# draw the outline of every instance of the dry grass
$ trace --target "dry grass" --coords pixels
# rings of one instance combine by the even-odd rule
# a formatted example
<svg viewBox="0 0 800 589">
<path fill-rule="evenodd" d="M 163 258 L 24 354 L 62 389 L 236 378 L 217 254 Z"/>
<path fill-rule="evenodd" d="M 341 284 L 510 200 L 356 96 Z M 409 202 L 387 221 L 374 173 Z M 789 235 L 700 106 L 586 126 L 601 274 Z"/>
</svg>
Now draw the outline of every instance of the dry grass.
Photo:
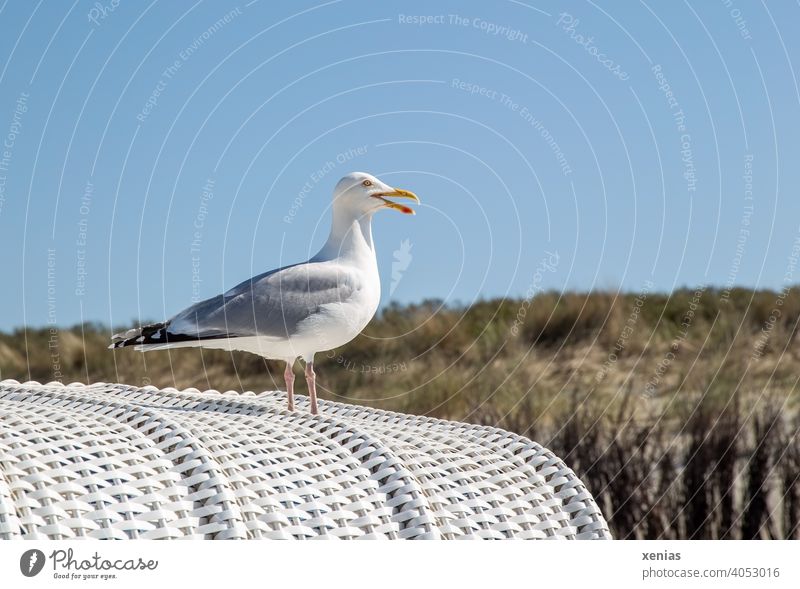
<svg viewBox="0 0 800 589">
<path fill-rule="evenodd" d="M 797 329 L 800 316 L 800 290 L 779 293 L 738 289 L 731 292 L 682 290 L 668 295 L 618 295 L 612 292 L 544 294 L 527 305 L 517 300 L 486 300 L 466 308 L 443 307 L 439 301 L 386 309 L 361 336 L 344 348 L 316 357 L 323 397 L 407 412 L 495 425 L 525 434 L 549 446 L 572 466 L 595 493 L 617 537 L 654 538 L 800 538 L 800 462 Z M 0 378 L 51 381 L 57 360 L 63 381 L 121 381 L 129 384 L 245 390 L 282 388 L 282 366 L 250 355 L 190 350 L 145 354 L 105 350 L 110 329 L 89 324 L 66 330 L 33 329 L 0 335 Z"/>
</svg>

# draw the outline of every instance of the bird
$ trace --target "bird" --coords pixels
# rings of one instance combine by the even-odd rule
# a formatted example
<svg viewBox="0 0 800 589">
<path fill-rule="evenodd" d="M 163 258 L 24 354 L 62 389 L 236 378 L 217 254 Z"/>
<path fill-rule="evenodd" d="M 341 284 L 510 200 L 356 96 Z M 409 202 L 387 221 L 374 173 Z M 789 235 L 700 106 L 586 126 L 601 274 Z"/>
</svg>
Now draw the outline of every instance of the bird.
<svg viewBox="0 0 800 589">
<path fill-rule="evenodd" d="M 381 289 L 372 225 L 373 214 L 388 209 L 411 216 L 415 210 L 391 199 L 406 199 L 419 204 L 421 200 L 413 192 L 392 187 L 367 172 L 353 172 L 346 175 L 336 184 L 333 194 L 331 229 L 327 240 L 317 254 L 306 261 L 268 271 L 246 280 L 224 293 L 192 305 L 163 322 L 150 324 L 112 335 L 110 349 L 130 347 L 140 352 L 189 347 L 242 351 L 285 362 L 284 375 L 289 411 L 294 411 L 294 364 L 300 357 L 305 364 L 304 373 L 308 389 L 311 415 L 319 414 L 314 366 L 314 354 L 335 349 L 351 341 L 366 327 L 378 309 Z"/>
</svg>

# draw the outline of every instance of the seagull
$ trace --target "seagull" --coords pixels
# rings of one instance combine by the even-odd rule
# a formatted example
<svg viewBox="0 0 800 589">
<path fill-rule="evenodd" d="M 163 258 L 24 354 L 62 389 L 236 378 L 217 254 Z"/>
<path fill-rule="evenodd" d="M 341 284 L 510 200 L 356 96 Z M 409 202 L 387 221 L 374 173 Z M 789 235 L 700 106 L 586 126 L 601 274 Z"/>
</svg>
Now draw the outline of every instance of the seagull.
<svg viewBox="0 0 800 589">
<path fill-rule="evenodd" d="M 419 203 L 419 198 L 412 192 L 391 187 L 369 173 L 355 172 L 342 177 L 334 189 L 330 235 L 321 250 L 308 261 L 275 269 L 246 280 L 225 293 L 194 304 L 166 321 L 136 328 L 112 336 L 110 350 L 131 346 L 139 352 L 191 347 L 243 351 L 286 362 L 284 374 L 290 411 L 294 410 L 294 362 L 300 357 L 305 363 L 305 376 L 309 393 L 311 414 L 318 414 L 314 357 L 316 353 L 337 348 L 354 339 L 375 315 L 380 299 L 380 281 L 371 224 L 373 216 L 378 210 L 389 209 L 413 215 L 414 209 L 389 199 L 407 199 Z"/>
</svg>

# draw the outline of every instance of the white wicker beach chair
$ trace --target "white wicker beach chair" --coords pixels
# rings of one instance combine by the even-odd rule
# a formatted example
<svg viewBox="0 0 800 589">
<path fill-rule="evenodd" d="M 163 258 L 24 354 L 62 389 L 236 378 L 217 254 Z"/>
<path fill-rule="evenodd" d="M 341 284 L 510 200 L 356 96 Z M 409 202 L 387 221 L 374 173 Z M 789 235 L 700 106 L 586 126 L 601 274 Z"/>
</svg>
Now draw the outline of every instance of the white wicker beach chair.
<svg viewBox="0 0 800 589">
<path fill-rule="evenodd" d="M 413 416 L 323 401 L 319 417 L 308 415 L 306 397 L 298 398 L 299 412 L 286 412 L 284 393 L 245 394 L 106 384 L 20 383 L 10 380 L 0 382 L 0 539 L 38 539 L 100 538 L 105 539 L 228 539 L 387 538 L 391 539 L 524 538 L 610 539 L 608 526 L 589 491 L 562 461 L 533 441 L 499 429 Z"/>
</svg>

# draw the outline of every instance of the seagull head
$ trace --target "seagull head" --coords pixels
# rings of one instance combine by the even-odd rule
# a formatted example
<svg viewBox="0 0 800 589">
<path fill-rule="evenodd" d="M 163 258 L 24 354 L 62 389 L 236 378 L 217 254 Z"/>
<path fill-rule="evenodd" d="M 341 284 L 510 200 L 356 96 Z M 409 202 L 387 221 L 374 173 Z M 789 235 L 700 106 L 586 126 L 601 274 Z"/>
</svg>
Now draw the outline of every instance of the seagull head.
<svg viewBox="0 0 800 589">
<path fill-rule="evenodd" d="M 334 193 L 334 209 L 351 212 L 355 216 L 371 215 L 379 210 L 387 208 L 399 211 L 405 214 L 415 214 L 414 210 L 403 204 L 397 203 L 392 199 L 406 199 L 419 203 L 419 198 L 412 192 L 392 187 L 370 174 L 361 172 L 354 172 L 345 176 L 337 183 Z"/>
</svg>

